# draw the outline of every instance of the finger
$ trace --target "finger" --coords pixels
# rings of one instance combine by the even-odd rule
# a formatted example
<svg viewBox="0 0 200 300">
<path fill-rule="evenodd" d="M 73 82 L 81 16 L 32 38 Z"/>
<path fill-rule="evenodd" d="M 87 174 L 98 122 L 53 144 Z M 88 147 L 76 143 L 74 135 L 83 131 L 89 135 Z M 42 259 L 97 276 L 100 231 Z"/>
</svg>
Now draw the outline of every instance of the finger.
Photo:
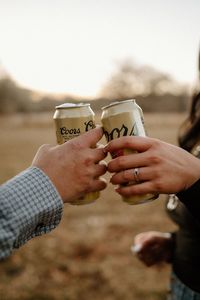
<svg viewBox="0 0 200 300">
<path fill-rule="evenodd" d="M 142 253 L 146 251 L 148 251 L 148 245 L 146 243 L 146 239 L 145 235 L 140 235 L 142 236 L 136 236 L 135 239 L 134 245 L 131 247 L 132 251 L 136 253 L 140 253 L 138 252 Z"/>
<path fill-rule="evenodd" d="M 82 136 L 83 140 L 84 140 L 83 144 L 92 148 L 95 147 L 96 147 L 96 145 L 103 136 L 103 131 L 102 127 L 99 126 L 89 131 Z"/>
<path fill-rule="evenodd" d="M 103 135 L 103 131 L 101 127 L 99 126 L 95 128 L 90 130 L 87 132 L 73 139 L 75 141 L 73 142 L 81 143 L 83 147 L 88 147 L 92 148 L 96 147 L 97 142 L 101 139 Z"/>
<path fill-rule="evenodd" d="M 155 187 L 153 183 L 151 181 L 147 181 L 139 184 L 136 184 L 124 187 L 121 187 L 121 186 L 115 190 L 119 193 L 119 194 L 125 197 L 130 197 L 136 195 L 143 195 L 151 193 L 156 194 L 160 193 L 159 192 Z"/>
<path fill-rule="evenodd" d="M 142 243 L 147 240 L 159 241 L 161 239 L 166 238 L 170 238 L 172 234 L 158 231 L 144 231 L 146 232 L 142 232 L 138 234 L 134 237 L 134 244 L 138 244 Z"/>
<path fill-rule="evenodd" d="M 120 156 L 112 160 L 108 163 L 108 171 L 111 172 L 119 172 L 119 171 L 133 168 L 146 166 L 150 164 L 151 162 L 146 152 L 142 153 L 136 153 L 128 155 Z"/>
<path fill-rule="evenodd" d="M 96 149 L 92 149 L 92 151 L 94 158 L 94 162 L 97 163 L 105 158 L 107 154 L 105 153 L 103 148 L 94 148 Z"/>
<path fill-rule="evenodd" d="M 106 173 L 107 169 L 107 166 L 104 164 L 96 164 L 94 167 L 95 172 L 94 170 L 95 178 L 99 178 L 97 177 L 101 176 Z"/>
<path fill-rule="evenodd" d="M 104 151 L 105 145 L 104 144 L 98 143 L 96 144 L 96 148 L 102 148 L 105 153 L 107 154 L 105 150 Z"/>
<path fill-rule="evenodd" d="M 148 255 L 143 255 L 143 254 L 139 252 L 140 253 L 137 253 L 138 258 L 148 267 L 149 267 L 157 263 L 157 261 L 155 260 L 156 259 Z"/>
<path fill-rule="evenodd" d="M 141 245 L 143 244 L 143 240 L 147 239 L 146 238 L 146 234 L 147 233 L 143 232 L 138 234 L 134 237 L 134 245 L 140 244 L 138 245 L 142 244 Z"/>
<path fill-rule="evenodd" d="M 48 144 L 45 144 L 41 145 L 39 149 L 38 148 L 37 152 L 34 157 L 32 163 L 32 165 L 37 164 L 40 159 L 41 154 L 47 153 L 49 151 L 55 147 L 53 146 Z"/>
<path fill-rule="evenodd" d="M 100 191 L 106 188 L 107 184 L 106 180 L 104 178 L 100 178 L 95 180 L 94 179 L 92 186 L 88 191 L 89 192 L 93 192 Z"/>
<path fill-rule="evenodd" d="M 113 140 L 105 146 L 105 151 L 107 152 L 111 152 L 126 148 L 132 149 L 132 150 L 141 152 L 145 151 L 150 148 L 152 143 L 152 139 L 147 137 L 131 136 L 127 136 L 129 137 L 123 137 Z"/>
<path fill-rule="evenodd" d="M 121 184 L 134 181 L 135 180 L 134 169 L 135 168 L 126 170 L 116 173 L 111 177 L 110 182 L 113 184 Z M 138 177 L 141 182 L 153 179 L 155 176 L 152 170 L 148 167 L 143 167 L 145 168 L 139 168 L 139 172 L 137 177 Z"/>
<path fill-rule="evenodd" d="M 152 241 L 151 239 L 143 239 L 142 241 L 138 242 L 136 243 L 138 244 L 135 244 L 137 252 L 136 250 L 136 252 L 146 255 L 146 253 L 153 252 L 151 251 L 155 249 L 153 249 L 157 243 Z"/>
</svg>

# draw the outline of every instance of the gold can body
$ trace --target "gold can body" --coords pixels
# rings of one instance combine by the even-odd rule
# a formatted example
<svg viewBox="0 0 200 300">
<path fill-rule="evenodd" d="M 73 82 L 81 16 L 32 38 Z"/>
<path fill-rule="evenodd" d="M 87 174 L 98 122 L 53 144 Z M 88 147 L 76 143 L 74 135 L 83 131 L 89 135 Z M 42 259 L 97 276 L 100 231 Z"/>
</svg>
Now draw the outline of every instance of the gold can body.
<svg viewBox="0 0 200 300">
<path fill-rule="evenodd" d="M 90 130 L 91 129 L 95 128 L 95 122 L 94 117 L 95 115 L 90 106 L 90 104 L 81 103 L 77 104 L 69 103 L 65 103 L 56 107 L 56 110 L 53 117 L 55 123 L 57 142 L 58 144 L 62 144 Z M 88 204 L 93 202 L 100 196 L 100 192 L 92 192 L 87 194 L 83 197 L 74 201 L 70 204 L 79 205 Z"/>
<path fill-rule="evenodd" d="M 103 126 L 104 132 L 107 142 L 120 137 L 125 136 L 146 136 L 144 125 L 144 121 L 142 109 L 139 107 L 134 99 L 124 101 L 114 102 L 109 105 L 102 108 L 103 112 L 102 111 L 101 121 Z M 146 194 L 144 195 L 136 195 L 129 197 L 122 197 L 123 201 L 129 204 L 133 205 L 145 203 L 154 200 L 159 196 L 156 194 Z M 127 155 L 135 152 L 129 149 L 122 149 L 116 152 L 110 154 L 114 158 L 123 155 Z M 134 182 L 131 182 L 126 185 L 134 184 Z"/>
</svg>

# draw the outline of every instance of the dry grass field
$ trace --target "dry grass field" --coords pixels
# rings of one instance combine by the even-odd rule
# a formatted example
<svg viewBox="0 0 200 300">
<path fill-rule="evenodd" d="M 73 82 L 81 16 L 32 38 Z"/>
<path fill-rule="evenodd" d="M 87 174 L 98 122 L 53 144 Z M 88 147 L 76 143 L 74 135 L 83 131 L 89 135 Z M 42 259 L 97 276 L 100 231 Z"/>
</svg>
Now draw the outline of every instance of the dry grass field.
<svg viewBox="0 0 200 300">
<path fill-rule="evenodd" d="M 148 230 L 173 230 L 174 226 L 168 219 L 164 211 L 164 195 L 152 203 L 135 206 L 131 206 L 121 201 L 120 197 L 114 192 L 112 186 L 108 185 L 107 189 L 101 193 L 101 197 L 93 204 L 80 207 L 65 205 L 64 215 L 60 226 L 50 234 L 33 239 L 6 260 L 0 263 L 0 300 L 123 300 L 165 300 L 170 269 L 167 265 L 159 269 L 155 268 L 147 268 L 133 256 L 130 250 L 135 234 Z M 1 167 L 0 182 L 4 182 L 8 179 L 29 166 L 38 147 L 44 143 L 55 143 L 55 136 L 52 118 L 52 114 L 43 114 L 39 115 L 17 115 L 0 118 L 0 136 L 1 140 L 0 155 L 0 163 Z M 169 142 L 176 143 L 177 129 L 186 116 L 182 114 L 145 114 L 146 127 L 150 136 L 163 139 Z"/>
</svg>

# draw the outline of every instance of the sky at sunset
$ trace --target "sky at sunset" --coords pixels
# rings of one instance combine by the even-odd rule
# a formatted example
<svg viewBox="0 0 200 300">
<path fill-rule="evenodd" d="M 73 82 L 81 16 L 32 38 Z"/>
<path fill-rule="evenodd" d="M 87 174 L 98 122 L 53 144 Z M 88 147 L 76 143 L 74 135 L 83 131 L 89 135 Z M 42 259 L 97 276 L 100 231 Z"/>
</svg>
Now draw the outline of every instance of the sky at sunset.
<svg viewBox="0 0 200 300">
<path fill-rule="evenodd" d="M 78 95 L 95 97 L 101 88 L 116 69 L 119 62 L 128 58 L 140 64 L 146 64 L 171 75 L 178 81 L 193 85 L 197 79 L 197 59 L 200 42 L 200 0 L 194 0 L 96 0 L 0 0 L 0 63 L 19 84 L 29 88 L 43 91 L 61 93 L 70 93 Z"/>
</svg>

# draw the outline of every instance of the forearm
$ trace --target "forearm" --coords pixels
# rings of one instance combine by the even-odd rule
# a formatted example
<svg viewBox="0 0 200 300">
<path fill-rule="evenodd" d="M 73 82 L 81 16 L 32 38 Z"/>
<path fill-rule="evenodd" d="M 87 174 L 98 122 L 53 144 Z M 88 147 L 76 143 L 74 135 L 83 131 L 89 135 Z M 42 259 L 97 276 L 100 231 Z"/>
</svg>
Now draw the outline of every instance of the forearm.
<svg viewBox="0 0 200 300">
<path fill-rule="evenodd" d="M 11 253 L 14 248 L 18 248 L 33 237 L 46 233 L 55 228 L 60 223 L 63 207 L 63 203 L 57 191 L 47 176 L 38 168 L 29 168 L 1 186 L 0 191 L 0 259 L 7 257 Z"/>
</svg>

